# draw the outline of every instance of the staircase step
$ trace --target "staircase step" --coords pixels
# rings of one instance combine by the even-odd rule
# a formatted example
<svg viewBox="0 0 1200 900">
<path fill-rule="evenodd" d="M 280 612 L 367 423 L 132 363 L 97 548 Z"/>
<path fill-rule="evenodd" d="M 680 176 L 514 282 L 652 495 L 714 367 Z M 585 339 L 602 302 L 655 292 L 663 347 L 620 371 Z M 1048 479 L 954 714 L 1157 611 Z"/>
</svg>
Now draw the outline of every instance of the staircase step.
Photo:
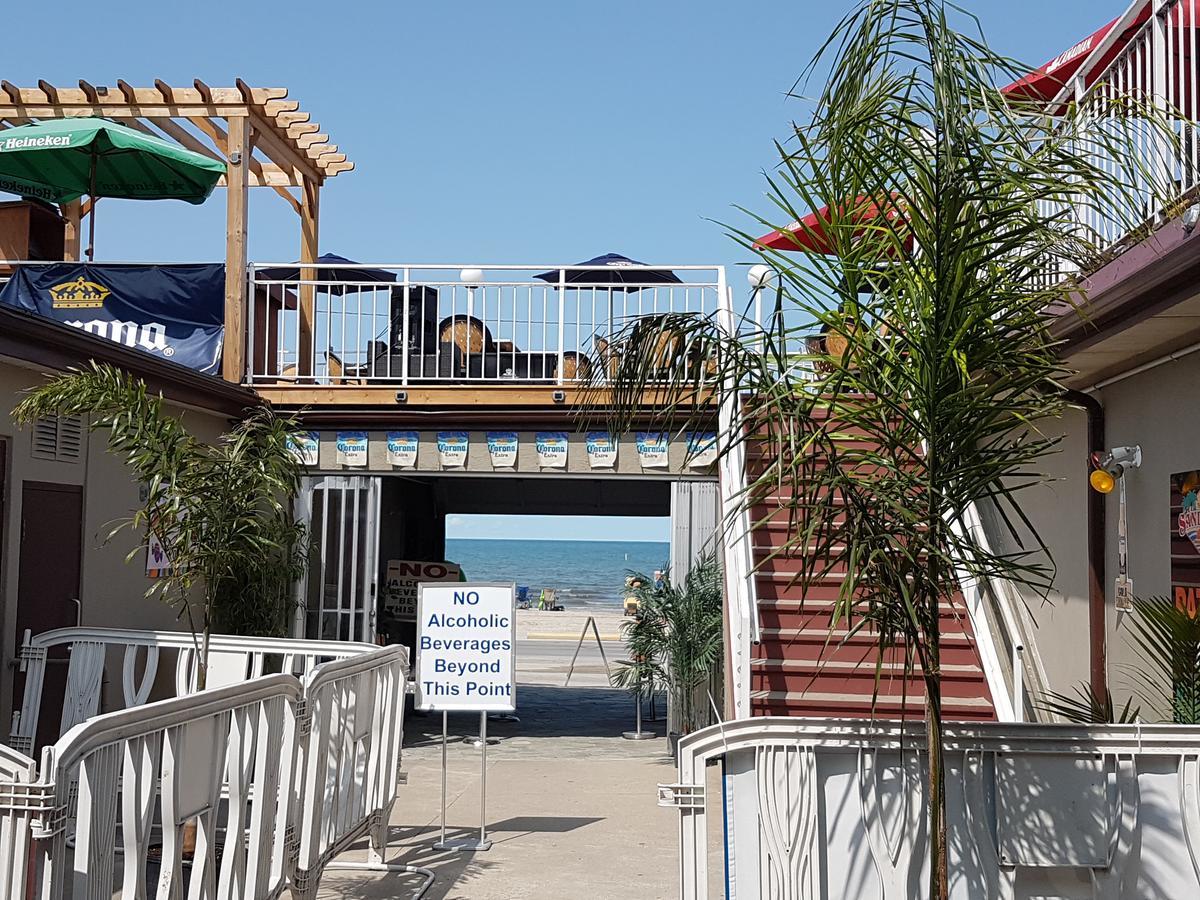
<svg viewBox="0 0 1200 900">
<path fill-rule="evenodd" d="M 759 612 L 760 629 L 768 633 L 771 629 L 827 631 L 833 619 L 832 610 L 828 607 L 813 606 L 805 609 L 760 605 Z M 957 635 L 969 635 L 973 633 L 965 612 L 961 611 L 956 615 L 947 611 L 943 611 L 939 620 L 939 630 L 944 638 Z M 838 621 L 838 626 L 844 629 L 850 624 L 843 618 Z"/>
<path fill-rule="evenodd" d="M 884 665 L 877 683 L 873 665 L 859 665 L 834 661 L 824 663 L 772 660 L 760 660 L 751 666 L 750 690 L 811 691 L 848 694 L 869 698 L 876 691 L 881 695 L 896 697 L 918 693 L 923 690 L 920 678 L 915 675 L 905 678 L 900 667 Z M 942 689 L 944 697 L 965 698 L 982 698 L 991 701 L 984 673 L 973 667 L 964 667 L 963 671 L 956 671 L 957 667 L 947 667 L 943 670 Z"/>
<path fill-rule="evenodd" d="M 857 662 L 863 665 L 871 665 L 880 654 L 877 635 L 864 632 L 848 637 L 835 635 L 831 636 L 819 629 L 803 629 L 788 636 L 777 637 L 767 632 L 760 643 L 754 648 L 753 658 L 764 660 L 801 660 L 818 661 L 839 660 Z M 974 641 L 965 633 L 941 636 L 941 658 L 944 665 L 977 666 L 977 650 Z M 884 658 L 896 662 L 904 661 L 904 643 L 887 650 Z M 784 629 L 770 629 L 776 633 L 788 631 Z"/>
<path fill-rule="evenodd" d="M 853 694 L 763 690 L 751 692 L 751 704 L 754 715 L 775 715 L 820 718 L 843 717 L 890 719 L 924 719 L 924 694 L 910 695 L 906 703 L 897 698 L 880 696 L 873 705 L 870 697 Z M 946 721 L 990 721 L 995 719 L 990 700 L 973 698 L 943 698 L 943 716 Z"/>
</svg>

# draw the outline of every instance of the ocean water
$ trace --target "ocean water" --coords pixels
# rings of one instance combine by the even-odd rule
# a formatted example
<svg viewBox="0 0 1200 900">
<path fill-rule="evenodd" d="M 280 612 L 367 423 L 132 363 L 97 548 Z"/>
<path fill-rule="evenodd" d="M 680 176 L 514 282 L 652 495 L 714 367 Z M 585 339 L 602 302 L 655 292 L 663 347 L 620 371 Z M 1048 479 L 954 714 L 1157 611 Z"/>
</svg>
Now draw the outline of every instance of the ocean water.
<svg viewBox="0 0 1200 900">
<path fill-rule="evenodd" d="M 560 603 L 568 608 L 589 606 L 620 607 L 623 599 L 624 578 L 632 571 L 651 575 L 655 569 L 666 568 L 671 545 L 667 542 L 508 540 L 446 539 L 447 559 L 460 565 L 470 581 L 511 581 L 528 586 L 534 600 L 541 588 L 556 588 Z"/>
</svg>

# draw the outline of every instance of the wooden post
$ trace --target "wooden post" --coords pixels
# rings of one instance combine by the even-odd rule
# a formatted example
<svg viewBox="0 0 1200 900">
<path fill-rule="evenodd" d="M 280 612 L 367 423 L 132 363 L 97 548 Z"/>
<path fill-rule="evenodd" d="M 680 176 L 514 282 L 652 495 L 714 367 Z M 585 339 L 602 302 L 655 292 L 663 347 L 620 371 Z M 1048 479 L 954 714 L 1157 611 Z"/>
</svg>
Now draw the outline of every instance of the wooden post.
<svg viewBox="0 0 1200 900">
<path fill-rule="evenodd" d="M 227 194 L 227 230 L 223 367 L 223 376 L 226 381 L 240 384 L 245 372 L 246 306 L 248 173 L 250 149 L 248 121 L 246 117 L 229 117 L 226 172 Z"/>
<path fill-rule="evenodd" d="M 306 177 L 303 182 L 301 204 L 301 236 L 300 263 L 310 263 L 317 261 L 319 250 L 319 201 L 320 183 Z M 297 374 L 310 377 L 313 373 L 314 298 L 315 292 L 314 286 L 301 284 L 299 293 Z M 301 281 L 315 280 L 318 271 L 314 268 L 302 266 L 300 270 Z"/>
<path fill-rule="evenodd" d="M 61 204 L 61 212 L 65 221 L 63 261 L 79 261 L 81 246 L 81 235 L 82 203 L 80 199 Z"/>
</svg>

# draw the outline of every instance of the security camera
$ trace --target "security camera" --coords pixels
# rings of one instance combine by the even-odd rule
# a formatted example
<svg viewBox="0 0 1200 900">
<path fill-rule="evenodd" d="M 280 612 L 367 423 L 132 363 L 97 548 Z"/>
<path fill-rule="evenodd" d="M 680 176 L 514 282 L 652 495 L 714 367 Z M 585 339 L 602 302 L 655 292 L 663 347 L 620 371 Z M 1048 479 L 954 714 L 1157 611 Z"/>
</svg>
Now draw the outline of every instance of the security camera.
<svg viewBox="0 0 1200 900">
<path fill-rule="evenodd" d="M 1106 494 L 1112 491 L 1118 479 L 1122 478 L 1127 470 L 1139 468 L 1142 462 L 1142 451 L 1140 445 L 1113 448 L 1109 450 L 1091 454 L 1090 460 L 1093 470 L 1089 477 L 1090 485 L 1099 492 Z"/>
</svg>

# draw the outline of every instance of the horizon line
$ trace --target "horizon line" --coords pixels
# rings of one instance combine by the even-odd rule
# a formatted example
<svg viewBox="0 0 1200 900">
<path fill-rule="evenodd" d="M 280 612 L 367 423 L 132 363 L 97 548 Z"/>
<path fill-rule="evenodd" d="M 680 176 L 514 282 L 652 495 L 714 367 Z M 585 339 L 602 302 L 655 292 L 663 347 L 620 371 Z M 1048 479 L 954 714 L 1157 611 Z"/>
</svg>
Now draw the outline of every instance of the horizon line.
<svg viewBox="0 0 1200 900">
<path fill-rule="evenodd" d="M 462 536 L 456 537 L 447 535 L 446 540 L 512 541 L 561 542 L 605 542 L 620 543 L 624 542 L 635 543 L 670 543 L 670 539 L 662 540 L 621 538 L 572 538 L 538 537 L 517 538 L 484 536 Z"/>
</svg>

